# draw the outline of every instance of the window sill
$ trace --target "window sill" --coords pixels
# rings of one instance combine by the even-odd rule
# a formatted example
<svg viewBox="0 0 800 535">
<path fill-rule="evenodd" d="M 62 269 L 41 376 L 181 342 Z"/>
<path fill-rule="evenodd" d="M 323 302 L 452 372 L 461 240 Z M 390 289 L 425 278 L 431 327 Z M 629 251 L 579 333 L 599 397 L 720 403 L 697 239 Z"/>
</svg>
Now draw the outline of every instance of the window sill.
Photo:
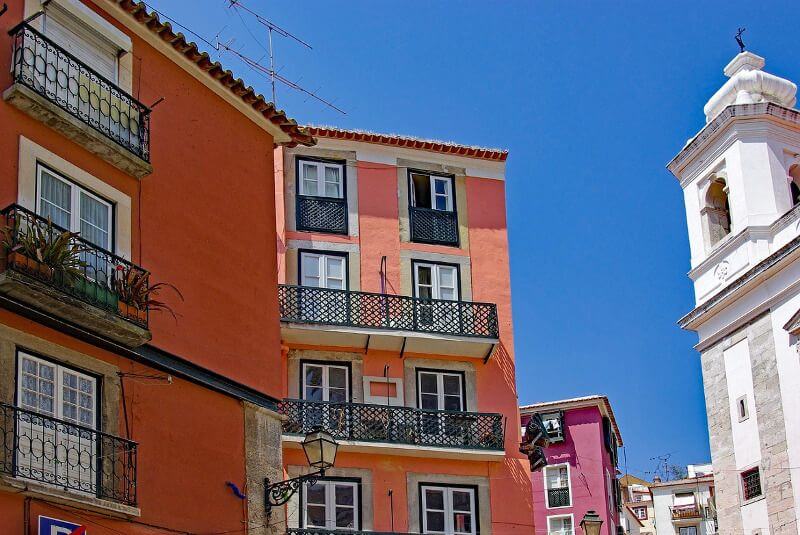
<svg viewBox="0 0 800 535">
<path fill-rule="evenodd" d="M 77 118 L 24 85 L 16 83 L 10 86 L 3 94 L 3 99 L 7 102 L 33 118 L 42 122 L 111 164 L 125 172 L 137 178 L 141 178 L 152 173 L 153 169 L 152 165 L 116 143 L 84 122 Z"/>
<path fill-rule="evenodd" d="M 763 493 L 759 496 L 748 500 L 743 500 L 741 506 L 743 507 L 760 501 L 765 499 L 766 497 Z"/>
<path fill-rule="evenodd" d="M 129 506 L 119 503 L 69 491 L 61 488 L 10 476 L 0 476 L 0 488 L 8 489 L 25 495 L 40 498 L 52 502 L 84 509 L 122 518 L 141 517 L 141 508 Z"/>
</svg>

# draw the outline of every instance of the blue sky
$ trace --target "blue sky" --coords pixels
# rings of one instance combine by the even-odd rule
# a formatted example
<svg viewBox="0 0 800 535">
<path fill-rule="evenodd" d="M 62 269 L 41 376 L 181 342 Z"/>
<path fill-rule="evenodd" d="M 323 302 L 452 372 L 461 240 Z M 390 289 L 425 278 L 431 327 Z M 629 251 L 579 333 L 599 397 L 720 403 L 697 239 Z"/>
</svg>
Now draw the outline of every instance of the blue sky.
<svg viewBox="0 0 800 535">
<path fill-rule="evenodd" d="M 301 122 L 414 135 L 510 149 L 507 174 L 518 385 L 522 403 L 601 393 L 609 395 L 621 426 L 629 471 L 649 477 L 658 454 L 672 453 L 670 463 L 683 464 L 710 459 L 699 360 L 692 347 L 697 335 L 681 331 L 674 322 L 692 307 L 687 236 L 680 188 L 664 165 L 704 123 L 702 105 L 724 81 L 722 69 L 738 50 L 732 36 L 738 26 L 746 26 L 745 40 L 750 50 L 767 58 L 767 71 L 800 81 L 800 42 L 786 14 L 796 10 L 795 2 L 741 2 L 608 2 L 373 2 L 271 2 L 242 0 L 244 4 L 308 41 L 315 48 L 310 51 L 284 38 L 275 37 L 279 73 L 332 100 L 348 113 L 344 116 L 279 85 L 278 104 Z M 150 4 L 207 38 L 235 39 L 233 46 L 258 59 L 263 55 L 264 30 L 250 17 L 239 18 L 223 0 L 153 0 Z M 268 95 L 268 81 L 225 53 L 223 63 Z"/>
</svg>

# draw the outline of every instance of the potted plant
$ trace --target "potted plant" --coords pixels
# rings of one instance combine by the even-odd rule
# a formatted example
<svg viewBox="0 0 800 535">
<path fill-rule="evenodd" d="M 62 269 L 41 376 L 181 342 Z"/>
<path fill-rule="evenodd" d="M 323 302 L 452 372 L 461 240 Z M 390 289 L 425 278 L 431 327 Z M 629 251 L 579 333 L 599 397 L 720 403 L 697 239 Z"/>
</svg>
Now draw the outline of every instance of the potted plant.
<svg viewBox="0 0 800 535">
<path fill-rule="evenodd" d="M 118 310 L 122 316 L 141 324 L 146 324 L 148 310 L 155 310 L 167 311 L 177 320 L 176 314 L 169 305 L 154 298 L 162 289 L 168 288 L 174 291 L 181 300 L 183 300 L 182 294 L 174 285 L 163 282 L 149 285 L 149 273 L 134 266 L 119 264 L 116 268 L 113 280 L 113 289 L 118 298 Z"/>
<path fill-rule="evenodd" d="M 23 226 L 18 219 L 13 227 L 6 227 L 3 232 L 3 245 L 7 253 L 7 264 L 18 270 L 45 281 L 51 281 L 56 277 L 68 282 L 83 278 L 86 265 L 80 255 L 87 249 L 77 241 L 78 233 L 61 230 L 54 226 L 49 217 L 46 224 L 28 220 Z"/>
</svg>

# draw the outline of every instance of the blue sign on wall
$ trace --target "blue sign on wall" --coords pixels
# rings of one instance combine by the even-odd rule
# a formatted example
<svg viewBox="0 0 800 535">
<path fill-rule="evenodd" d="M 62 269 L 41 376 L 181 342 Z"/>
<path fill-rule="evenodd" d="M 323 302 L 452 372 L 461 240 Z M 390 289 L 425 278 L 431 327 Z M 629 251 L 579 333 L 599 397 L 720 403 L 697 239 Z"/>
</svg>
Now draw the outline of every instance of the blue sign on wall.
<svg viewBox="0 0 800 535">
<path fill-rule="evenodd" d="M 40 515 L 39 518 L 39 526 L 38 535 L 87 535 L 86 528 L 81 525 Z"/>
</svg>

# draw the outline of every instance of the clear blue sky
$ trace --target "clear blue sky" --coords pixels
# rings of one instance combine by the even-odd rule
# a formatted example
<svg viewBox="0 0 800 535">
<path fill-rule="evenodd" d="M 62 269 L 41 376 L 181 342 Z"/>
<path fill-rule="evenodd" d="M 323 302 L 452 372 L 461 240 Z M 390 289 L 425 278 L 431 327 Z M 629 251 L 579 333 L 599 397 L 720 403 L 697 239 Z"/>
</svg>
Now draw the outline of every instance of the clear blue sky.
<svg viewBox="0 0 800 535">
<path fill-rule="evenodd" d="M 510 150 L 507 172 L 518 388 L 522 403 L 599 393 L 608 394 L 622 429 L 630 472 L 646 476 L 656 463 L 650 457 L 671 452 L 673 463 L 704 462 L 709 456 L 699 357 L 692 348 L 697 335 L 681 331 L 674 322 L 692 307 L 687 237 L 680 188 L 664 165 L 704 123 L 702 105 L 724 81 L 722 69 L 738 50 L 732 37 L 738 26 L 746 26 L 745 40 L 751 50 L 767 58 L 767 71 L 800 81 L 800 42 L 789 14 L 797 10 L 797 2 L 710 2 L 682 1 L 658 2 L 373 2 L 273 2 L 242 0 L 245 4 L 314 45 L 311 52 L 284 38 L 275 37 L 279 72 L 334 101 L 348 113 L 340 114 L 280 86 L 277 103 L 301 122 L 405 134 L 506 148 Z M 259 59 L 264 53 L 237 15 L 226 8 L 227 0 L 153 0 L 151 4 L 211 40 L 222 28 L 221 41 L 233 38 L 242 51 Z M 222 62 L 268 96 L 267 81 L 224 53 Z M 264 30 L 251 17 L 244 17 L 251 32 L 261 38 Z"/>
</svg>

